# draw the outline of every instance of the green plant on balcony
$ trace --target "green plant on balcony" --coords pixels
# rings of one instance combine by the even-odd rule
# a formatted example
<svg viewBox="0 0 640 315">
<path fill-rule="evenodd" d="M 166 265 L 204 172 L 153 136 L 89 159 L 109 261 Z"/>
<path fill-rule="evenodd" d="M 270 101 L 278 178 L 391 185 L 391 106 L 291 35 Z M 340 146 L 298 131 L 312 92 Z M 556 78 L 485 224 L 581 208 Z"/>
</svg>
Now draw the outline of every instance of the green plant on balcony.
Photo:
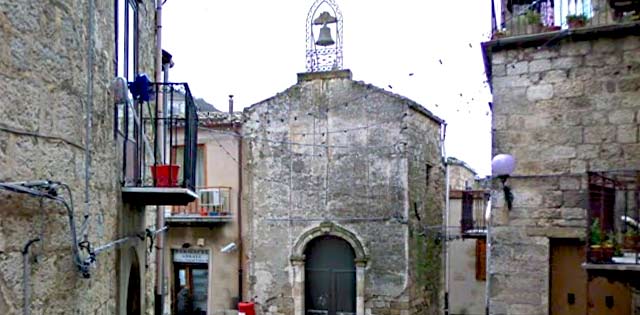
<svg viewBox="0 0 640 315">
<path fill-rule="evenodd" d="M 578 28 L 583 27 L 588 23 L 589 19 L 585 14 L 571 14 L 573 15 L 569 15 L 566 17 L 567 23 L 569 26 L 569 28 Z"/>
<path fill-rule="evenodd" d="M 589 231 L 589 243 L 588 260 L 594 263 L 598 263 L 602 262 L 603 258 L 602 237 L 602 233 L 598 219 L 595 219 L 591 225 Z"/>
<path fill-rule="evenodd" d="M 610 241 L 612 245 L 614 250 L 613 255 L 615 257 L 619 257 L 623 256 L 622 245 L 619 241 L 619 239 L 613 232 L 609 232 L 607 235 L 608 240 Z"/>
<path fill-rule="evenodd" d="M 631 228 L 624 235 L 622 247 L 629 250 L 640 251 L 640 230 Z"/>
<path fill-rule="evenodd" d="M 541 21 L 541 14 L 533 10 L 528 10 L 523 14 L 517 16 L 515 22 L 515 34 L 529 34 L 538 33 L 542 32 L 543 28 Z"/>
</svg>

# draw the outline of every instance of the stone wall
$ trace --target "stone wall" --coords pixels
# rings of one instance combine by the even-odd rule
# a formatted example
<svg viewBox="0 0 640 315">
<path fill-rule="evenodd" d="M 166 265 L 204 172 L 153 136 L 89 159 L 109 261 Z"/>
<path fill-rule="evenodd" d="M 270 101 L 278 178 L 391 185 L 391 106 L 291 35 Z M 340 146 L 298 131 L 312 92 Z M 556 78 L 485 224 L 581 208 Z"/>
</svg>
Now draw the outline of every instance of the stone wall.
<svg viewBox="0 0 640 315">
<path fill-rule="evenodd" d="M 621 169 L 637 169 L 640 165 L 640 145 L 638 135 L 638 123 L 640 116 L 640 37 L 634 36 L 607 38 L 596 35 L 580 40 L 564 39 L 542 46 L 496 49 L 490 54 L 494 100 L 493 113 L 493 154 L 510 153 L 518 160 L 515 175 L 508 182 L 515 196 L 512 211 L 507 211 L 501 191 L 496 184 L 494 191 L 489 276 L 492 314 L 547 314 L 549 302 L 549 238 L 585 238 L 587 172 Z"/>
<path fill-rule="evenodd" d="M 408 141 L 407 158 L 409 162 L 409 173 L 408 177 L 409 191 L 409 207 L 407 215 L 409 219 L 410 269 L 411 285 L 409 290 L 410 294 L 410 314 L 439 314 L 442 308 L 444 280 L 443 241 L 440 228 L 443 222 L 443 213 L 445 206 L 445 170 L 442 157 L 441 134 L 440 123 L 423 115 L 415 113 L 406 119 L 407 128 L 405 135 Z"/>
<path fill-rule="evenodd" d="M 423 120 L 416 124 L 427 130 L 428 137 L 406 136 L 403 122 L 416 120 L 421 114 L 407 106 L 412 102 L 374 87 L 350 80 L 350 72 L 342 71 L 328 74 L 311 74 L 286 91 L 245 110 L 246 120 L 243 126 L 245 137 L 244 147 L 245 169 L 244 208 L 250 222 L 247 231 L 249 241 L 244 241 L 249 269 L 249 296 L 255 297 L 259 314 L 292 314 L 304 305 L 297 304 L 296 296 L 304 295 L 304 289 L 295 285 L 302 280 L 290 259 L 300 259 L 304 265 L 304 257 L 292 257 L 300 249 L 295 246 L 308 232 L 323 228 L 321 222 L 340 235 L 347 235 L 364 248 L 358 271 L 363 273 L 364 296 L 357 298 L 368 314 L 408 314 L 413 301 L 416 309 L 423 309 L 425 305 L 436 305 L 436 301 L 427 301 L 421 288 L 420 294 L 410 294 L 409 289 L 414 287 L 408 249 L 413 245 L 410 241 L 411 232 L 405 220 L 409 212 L 408 175 L 420 177 L 420 186 L 424 190 L 424 174 L 410 169 L 407 146 L 421 146 L 419 159 L 424 173 L 424 161 L 429 161 L 434 167 L 434 187 L 442 178 L 439 157 L 439 125 L 434 123 L 423 126 Z M 441 216 L 440 199 L 434 197 L 434 206 L 420 211 L 438 211 L 435 217 Z M 432 188 L 435 193 L 441 193 L 441 188 Z"/>
<path fill-rule="evenodd" d="M 476 175 L 475 171 L 470 168 L 465 162 L 458 160 L 454 158 L 448 158 L 449 170 L 449 185 L 451 190 L 464 190 L 468 187 L 473 189 L 477 189 L 478 184 L 476 182 Z"/>
<path fill-rule="evenodd" d="M 120 201 L 117 155 L 113 132 L 113 104 L 109 89 L 114 76 L 114 1 L 94 1 L 93 19 L 89 17 L 89 1 L 62 0 L 58 1 L 22 1 L 2 2 L 0 6 L 0 89 L 0 182 L 45 179 L 63 182 L 70 186 L 75 208 L 76 220 L 79 229 L 84 214 L 89 214 L 88 238 L 97 247 L 120 237 L 119 222 L 135 218 L 144 224 L 144 212 L 124 208 Z M 116 314 L 118 299 L 117 252 L 113 250 L 99 254 L 96 268 L 91 269 L 91 279 L 83 279 L 72 263 L 68 219 L 63 207 L 53 201 L 39 201 L 33 197 L 0 191 L 0 200 L 0 314 L 22 314 L 23 303 L 22 248 L 29 239 L 40 237 L 41 241 L 31 248 L 31 314 Z M 141 10 L 141 68 L 152 73 L 154 7 L 152 3 L 145 1 Z M 88 203 L 85 208 L 85 119 L 88 107 L 92 109 Z M 91 53 L 93 57 L 92 76 L 93 98 L 88 97 L 88 57 Z M 138 244 L 140 264 L 145 271 L 144 244 Z M 94 21 L 93 48 L 89 43 L 90 21 Z"/>
</svg>

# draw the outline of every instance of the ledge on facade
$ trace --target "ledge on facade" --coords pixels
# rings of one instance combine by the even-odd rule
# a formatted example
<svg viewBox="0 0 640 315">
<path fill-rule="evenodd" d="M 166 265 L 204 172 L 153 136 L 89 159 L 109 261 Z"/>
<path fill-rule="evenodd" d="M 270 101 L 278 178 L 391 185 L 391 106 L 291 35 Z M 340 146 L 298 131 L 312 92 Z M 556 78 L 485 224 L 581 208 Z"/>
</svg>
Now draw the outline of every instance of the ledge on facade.
<svg viewBox="0 0 640 315">
<path fill-rule="evenodd" d="M 197 199 L 198 197 L 196 193 L 190 189 L 179 187 L 122 187 L 122 197 L 124 202 L 139 205 L 185 205 Z"/>
<path fill-rule="evenodd" d="M 551 46 L 565 39 L 573 41 L 581 41 L 592 40 L 600 38 L 618 38 L 631 35 L 636 35 L 640 34 L 640 22 L 630 22 L 628 23 L 616 24 L 570 29 L 509 37 L 483 42 L 482 46 L 486 75 L 491 82 L 492 70 L 491 54 L 498 51 L 512 49 L 519 49 L 535 47 L 542 47 Z"/>
<path fill-rule="evenodd" d="M 583 269 L 590 270 L 598 270 L 605 271 L 603 270 L 618 271 L 627 271 L 640 272 L 640 264 L 613 264 L 615 263 L 607 264 L 582 263 Z"/>
<path fill-rule="evenodd" d="M 313 72 L 297 73 L 297 82 L 299 83 L 307 81 L 319 80 L 328 79 L 347 79 L 352 80 L 352 72 L 347 69 L 343 70 L 328 71 L 318 72 Z"/>
<path fill-rule="evenodd" d="M 205 227 L 228 223 L 234 221 L 234 216 L 230 215 L 207 216 L 193 215 L 172 215 L 165 218 L 167 225 L 172 226 L 196 226 Z"/>
</svg>

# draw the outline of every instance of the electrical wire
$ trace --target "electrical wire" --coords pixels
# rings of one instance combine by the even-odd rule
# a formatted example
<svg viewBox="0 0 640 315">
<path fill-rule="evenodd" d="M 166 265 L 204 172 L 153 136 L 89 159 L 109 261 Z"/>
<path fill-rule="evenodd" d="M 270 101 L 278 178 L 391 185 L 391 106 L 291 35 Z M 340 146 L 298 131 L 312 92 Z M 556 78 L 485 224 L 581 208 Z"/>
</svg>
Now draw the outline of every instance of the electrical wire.
<svg viewBox="0 0 640 315">
<path fill-rule="evenodd" d="M 57 136 L 48 135 L 44 135 L 39 133 L 13 128 L 5 125 L 0 125 L 0 131 L 3 131 L 18 135 L 30 136 L 43 139 L 61 142 L 69 145 L 81 150 L 85 149 L 84 147 L 70 140 Z"/>
</svg>

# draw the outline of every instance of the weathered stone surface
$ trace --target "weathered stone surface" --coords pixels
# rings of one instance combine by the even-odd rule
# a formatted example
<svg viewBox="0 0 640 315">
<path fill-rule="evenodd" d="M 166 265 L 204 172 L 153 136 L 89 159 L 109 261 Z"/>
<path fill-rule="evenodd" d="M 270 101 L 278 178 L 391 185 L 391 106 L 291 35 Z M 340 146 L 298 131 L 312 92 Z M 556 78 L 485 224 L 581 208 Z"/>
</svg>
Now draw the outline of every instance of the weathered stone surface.
<svg viewBox="0 0 640 315">
<path fill-rule="evenodd" d="M 0 125 L 14 131 L 0 130 L 0 182 L 44 180 L 60 181 L 70 187 L 70 194 L 60 188 L 59 195 L 68 201 L 73 197 L 78 234 L 85 214 L 88 218 L 86 233 L 92 247 L 104 245 L 123 236 L 144 232 L 145 210 L 125 208 L 120 197 L 120 156 L 114 136 L 114 107 L 110 85 L 114 77 L 115 44 L 114 1 L 92 1 L 94 8 L 91 12 L 88 1 L 59 0 L 51 2 L 32 1 L 4 2 L 0 5 L 0 92 Z M 3 211 L 0 221 L 0 313 L 10 315 L 22 313 L 22 248 L 31 238 L 40 237 L 41 241 L 31 247 L 31 314 L 126 314 L 126 287 L 129 277 L 125 258 L 118 261 L 115 248 L 97 255 L 97 263 L 91 268 L 91 279 L 83 279 L 72 262 L 70 232 L 66 210 L 61 204 L 46 199 L 41 206 L 37 198 L 1 191 L 0 207 Z M 139 40 L 140 44 L 139 70 L 152 75 L 154 67 L 154 3 L 140 2 Z M 125 245 L 120 257 L 128 257 L 128 247 L 137 248 L 143 276 L 140 280 L 143 292 L 153 286 L 152 275 L 145 273 L 147 263 L 153 271 L 154 260 L 145 261 L 145 242 Z M 89 174 L 85 170 L 86 118 L 91 120 Z M 153 313 L 153 299 L 146 301 L 144 292 L 139 299 L 143 313 Z M 89 55 L 93 60 L 92 68 L 87 65 Z M 92 86 L 93 96 L 89 96 L 88 85 Z M 89 70 L 93 78 L 88 82 Z M 87 115 L 90 104 L 91 116 Z"/>
<path fill-rule="evenodd" d="M 527 100 L 533 102 L 541 100 L 547 100 L 553 98 L 554 92 L 553 85 L 547 84 L 539 84 L 541 85 L 530 86 L 527 90 Z"/>
<path fill-rule="evenodd" d="M 440 308 L 441 280 L 441 243 L 435 243 L 436 234 L 424 234 L 424 225 L 441 225 L 444 202 L 444 170 L 440 153 L 440 120 L 409 100 L 366 84 L 326 73 L 323 78 L 302 81 L 274 97 L 245 109 L 246 123 L 242 126 L 247 137 L 276 139 L 283 142 L 244 141 L 243 155 L 250 164 L 245 168 L 244 211 L 250 213 L 251 243 L 246 245 L 246 252 L 253 265 L 248 274 L 256 280 L 249 283 L 248 290 L 260 305 L 259 314 L 277 313 L 293 314 L 295 302 L 278 304 L 277 300 L 298 301 L 304 296 L 304 285 L 296 277 L 297 267 L 291 265 L 290 254 L 304 255 L 306 232 L 322 230 L 322 225 L 337 227 L 345 235 L 351 235 L 348 240 L 362 245 L 366 257 L 358 257 L 364 264 L 362 283 L 365 314 L 433 313 Z M 289 145 L 293 136 L 307 134 L 294 142 L 307 145 Z M 273 146 L 285 148 L 279 152 L 264 153 Z M 261 181 L 254 173 L 274 181 Z"/>
<path fill-rule="evenodd" d="M 538 60 L 534 60 L 529 63 L 529 71 L 532 72 L 542 72 L 551 69 L 551 63 L 550 59 L 536 59 Z"/>
<path fill-rule="evenodd" d="M 553 49 L 509 48 L 501 51 L 503 58 L 500 64 L 513 65 L 529 62 L 527 73 L 519 73 L 518 78 L 528 78 L 515 83 L 502 80 L 500 89 L 494 89 L 494 110 L 499 116 L 494 119 L 493 152 L 510 152 L 518 161 L 515 173 L 508 181 L 514 195 L 513 210 L 506 210 L 501 189 L 492 190 L 492 209 L 491 262 L 488 266 L 492 314 L 548 314 L 549 290 L 549 238 L 573 238 L 584 239 L 587 222 L 588 194 L 587 171 L 603 171 L 615 169 L 637 169 L 640 162 L 640 151 L 638 123 L 640 116 L 640 83 L 636 66 L 640 61 L 640 36 L 628 36 L 620 38 L 599 38 L 577 41 L 559 41 Z M 526 88 L 524 99 L 520 89 L 517 97 L 510 87 Z"/>
</svg>

